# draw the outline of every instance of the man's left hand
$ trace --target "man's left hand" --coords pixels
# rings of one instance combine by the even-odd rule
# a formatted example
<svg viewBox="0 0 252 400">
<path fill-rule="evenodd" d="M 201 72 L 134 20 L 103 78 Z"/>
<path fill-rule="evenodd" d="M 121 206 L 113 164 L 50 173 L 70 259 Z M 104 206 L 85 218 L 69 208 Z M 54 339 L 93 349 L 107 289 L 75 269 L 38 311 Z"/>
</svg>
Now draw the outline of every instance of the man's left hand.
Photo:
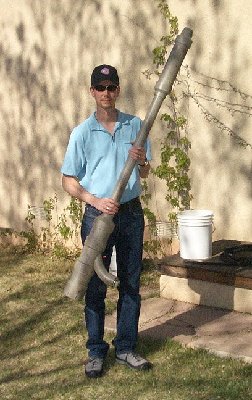
<svg viewBox="0 0 252 400">
<path fill-rule="evenodd" d="M 135 146 L 134 145 L 130 148 L 129 153 L 132 159 L 137 161 L 139 165 L 144 165 L 146 158 L 146 152 L 144 148 L 145 147 L 141 147 Z"/>
</svg>

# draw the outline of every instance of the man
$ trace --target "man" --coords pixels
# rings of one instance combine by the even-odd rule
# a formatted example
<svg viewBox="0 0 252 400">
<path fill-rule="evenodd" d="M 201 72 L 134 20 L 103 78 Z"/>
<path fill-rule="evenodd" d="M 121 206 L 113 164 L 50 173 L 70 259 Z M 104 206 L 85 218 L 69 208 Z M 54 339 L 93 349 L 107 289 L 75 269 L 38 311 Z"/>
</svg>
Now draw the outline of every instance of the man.
<svg viewBox="0 0 252 400">
<path fill-rule="evenodd" d="M 139 293 L 140 275 L 142 264 L 142 253 L 144 222 L 143 212 L 139 198 L 140 192 L 140 177 L 144 178 L 148 176 L 150 166 L 148 162 L 151 158 L 149 141 L 144 147 L 134 146 L 134 142 L 140 129 L 141 121 L 138 117 L 123 113 L 116 108 L 115 104 L 120 92 L 119 79 L 117 70 L 109 65 L 99 65 L 92 71 L 90 92 L 96 103 L 96 111 L 87 119 L 72 131 L 61 171 L 63 173 L 62 182 L 63 187 L 66 192 L 86 203 L 81 230 L 82 241 L 84 242 L 92 227 L 95 218 L 103 212 L 114 216 L 115 229 L 109 238 L 103 257 L 105 267 L 109 268 L 113 245 L 116 249 L 117 265 L 117 273 L 120 281 L 119 296 L 117 307 L 117 335 L 113 341 L 117 362 L 139 370 L 146 370 L 152 367 L 151 363 L 139 355 L 135 353 L 138 333 L 138 323 L 140 311 L 140 297 Z M 86 346 L 89 352 L 89 357 L 85 366 L 85 372 L 88 377 L 95 378 L 102 375 L 104 361 L 110 345 L 104 341 L 104 329 L 106 286 L 95 273 L 89 282 L 85 297 L 85 318 L 88 337 Z M 128 155 L 137 162 L 122 196 L 119 204 L 111 198 L 116 183 L 127 159 Z"/>
</svg>

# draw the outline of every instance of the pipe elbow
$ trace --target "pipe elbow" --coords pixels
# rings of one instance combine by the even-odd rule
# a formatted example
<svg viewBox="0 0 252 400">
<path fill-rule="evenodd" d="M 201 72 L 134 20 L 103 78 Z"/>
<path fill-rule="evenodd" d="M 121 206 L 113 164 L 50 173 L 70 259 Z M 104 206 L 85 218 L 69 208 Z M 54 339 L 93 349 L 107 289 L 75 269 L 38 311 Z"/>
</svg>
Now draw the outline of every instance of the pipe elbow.
<svg viewBox="0 0 252 400">
<path fill-rule="evenodd" d="M 102 258 L 102 256 L 100 255 L 96 257 L 94 264 L 94 270 L 100 279 L 108 286 L 115 287 L 115 288 L 119 286 L 119 281 L 117 277 L 116 277 L 112 274 L 108 272 L 104 266 Z"/>
</svg>

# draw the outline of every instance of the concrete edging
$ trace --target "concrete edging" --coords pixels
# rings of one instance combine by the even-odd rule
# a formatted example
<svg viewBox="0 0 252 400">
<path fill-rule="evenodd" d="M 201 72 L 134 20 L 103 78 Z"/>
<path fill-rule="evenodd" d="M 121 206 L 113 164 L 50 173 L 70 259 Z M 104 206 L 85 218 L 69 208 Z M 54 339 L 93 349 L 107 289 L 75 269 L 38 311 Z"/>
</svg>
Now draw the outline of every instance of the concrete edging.
<svg viewBox="0 0 252 400">
<path fill-rule="evenodd" d="M 168 299 L 172 299 L 180 301 L 187 302 L 198 305 L 203 305 L 237 311 L 239 312 L 252 313 L 252 290 L 203 281 L 192 279 L 174 277 L 165 275 L 161 275 L 160 280 L 160 296 Z"/>
</svg>

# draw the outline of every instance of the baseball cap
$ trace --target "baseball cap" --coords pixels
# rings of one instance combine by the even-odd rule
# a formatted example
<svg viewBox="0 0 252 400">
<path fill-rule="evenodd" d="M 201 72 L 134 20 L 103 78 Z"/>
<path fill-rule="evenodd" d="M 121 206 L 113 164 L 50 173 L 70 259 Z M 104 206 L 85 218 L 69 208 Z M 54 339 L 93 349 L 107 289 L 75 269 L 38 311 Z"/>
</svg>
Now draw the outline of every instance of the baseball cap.
<svg viewBox="0 0 252 400">
<path fill-rule="evenodd" d="M 95 67 L 91 75 L 91 86 L 93 86 L 98 85 L 101 81 L 106 80 L 108 80 L 112 82 L 117 85 L 119 85 L 119 79 L 118 74 L 116 68 L 110 65 L 103 64 L 96 67 Z"/>
</svg>

